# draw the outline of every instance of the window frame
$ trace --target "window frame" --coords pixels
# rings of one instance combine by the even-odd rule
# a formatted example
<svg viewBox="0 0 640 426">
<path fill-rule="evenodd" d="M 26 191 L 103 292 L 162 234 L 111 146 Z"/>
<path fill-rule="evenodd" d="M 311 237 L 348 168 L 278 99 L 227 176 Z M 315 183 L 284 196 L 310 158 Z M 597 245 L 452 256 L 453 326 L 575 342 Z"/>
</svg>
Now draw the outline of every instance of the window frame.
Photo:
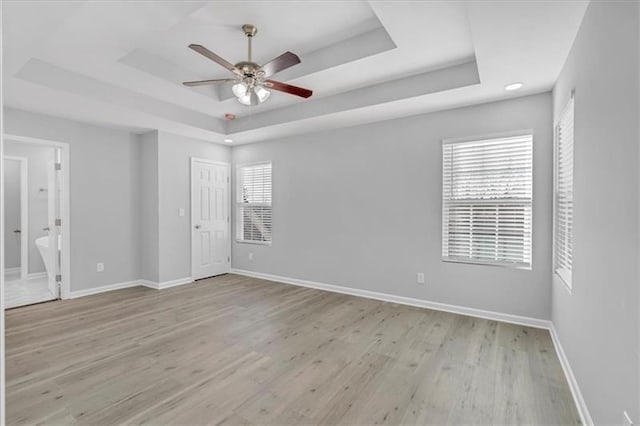
<svg viewBox="0 0 640 426">
<path fill-rule="evenodd" d="M 235 201 L 234 201 L 236 210 L 235 219 L 235 239 L 236 243 L 268 246 L 272 245 L 273 237 L 273 161 L 267 160 L 239 164 L 235 166 L 236 170 L 235 175 Z M 249 167 L 261 166 L 259 165 L 269 165 L 271 168 L 271 203 L 248 203 L 242 202 L 241 197 L 243 180 L 242 177 L 242 169 Z M 240 236 L 243 234 L 243 227 L 242 209 L 249 206 L 250 207 L 258 207 L 262 206 L 271 208 L 271 229 L 272 233 L 269 241 L 253 240 L 245 239 Z"/>
<path fill-rule="evenodd" d="M 572 245 L 570 253 L 573 260 L 574 208 L 575 186 L 574 188 L 575 158 L 575 91 L 572 90 L 569 97 L 565 102 L 557 121 L 554 125 L 553 168 L 553 229 L 552 238 L 553 242 L 552 255 L 552 263 L 553 275 L 557 277 L 562 283 L 566 290 L 571 294 L 573 289 L 573 285 L 572 264 L 571 269 L 559 268 L 557 264 L 558 236 L 557 238 L 558 223 L 559 219 L 557 202 L 558 198 L 559 176 L 560 169 L 559 159 L 560 139 L 559 137 L 562 123 L 571 108 L 573 117 L 571 133 L 572 134 L 571 147 L 572 151 L 571 174 L 572 211 L 571 216 L 571 234 Z"/>
<path fill-rule="evenodd" d="M 488 266 L 530 271 L 533 267 L 534 240 L 533 236 L 534 220 L 534 156 L 534 143 L 535 135 L 532 129 L 524 129 L 514 131 L 458 138 L 442 139 L 441 176 L 441 215 L 441 261 L 449 263 L 455 263 Z M 530 210 L 530 263 L 525 263 L 509 262 L 497 260 L 488 260 L 447 256 L 444 251 L 445 245 L 445 231 L 448 225 L 445 222 L 445 207 L 444 166 L 444 149 L 446 145 L 462 143 L 479 142 L 515 138 L 521 137 L 529 137 L 531 141 L 531 195 L 528 206 Z M 467 203 L 466 205 L 486 203 L 488 205 L 496 206 L 509 204 L 518 205 L 522 205 L 523 203 L 506 199 L 496 199 L 495 202 L 480 201 L 473 203 Z M 462 201 L 459 205 L 465 205 Z"/>
</svg>

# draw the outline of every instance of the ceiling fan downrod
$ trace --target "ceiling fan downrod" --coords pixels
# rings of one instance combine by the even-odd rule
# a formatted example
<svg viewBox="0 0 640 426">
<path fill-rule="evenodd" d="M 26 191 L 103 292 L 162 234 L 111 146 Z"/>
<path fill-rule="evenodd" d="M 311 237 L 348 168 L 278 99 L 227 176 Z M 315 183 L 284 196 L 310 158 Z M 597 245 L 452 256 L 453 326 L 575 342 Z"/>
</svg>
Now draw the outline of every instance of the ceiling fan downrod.
<svg viewBox="0 0 640 426">
<path fill-rule="evenodd" d="M 255 35 L 257 32 L 257 27 L 251 24 L 243 24 L 242 29 L 247 37 L 248 37 L 248 62 L 252 62 L 252 39 Z"/>
</svg>

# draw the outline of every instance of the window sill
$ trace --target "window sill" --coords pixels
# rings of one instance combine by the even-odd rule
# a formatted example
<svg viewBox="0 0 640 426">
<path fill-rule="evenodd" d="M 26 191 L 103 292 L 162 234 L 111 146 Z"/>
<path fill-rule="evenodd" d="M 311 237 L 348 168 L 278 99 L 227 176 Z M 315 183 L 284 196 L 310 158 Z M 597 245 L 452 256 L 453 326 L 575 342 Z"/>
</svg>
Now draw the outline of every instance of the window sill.
<svg viewBox="0 0 640 426">
<path fill-rule="evenodd" d="M 256 241 L 246 240 L 236 239 L 236 243 L 245 244 L 258 245 L 271 246 L 272 244 L 272 242 L 268 241 Z"/>
<path fill-rule="evenodd" d="M 523 264 L 517 264 L 502 262 L 492 262 L 475 260 L 471 259 L 457 258 L 442 257 L 442 262 L 453 263 L 458 263 L 475 265 L 484 266 L 499 267 L 503 268 L 530 271 L 532 270 L 532 266 Z"/>
</svg>

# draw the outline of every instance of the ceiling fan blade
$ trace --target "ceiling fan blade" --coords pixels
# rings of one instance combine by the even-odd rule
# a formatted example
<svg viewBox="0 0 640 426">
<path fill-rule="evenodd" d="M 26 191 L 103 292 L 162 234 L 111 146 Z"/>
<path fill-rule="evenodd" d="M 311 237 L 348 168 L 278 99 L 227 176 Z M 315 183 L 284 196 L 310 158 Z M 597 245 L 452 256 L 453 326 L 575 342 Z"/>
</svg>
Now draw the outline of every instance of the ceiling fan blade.
<svg viewBox="0 0 640 426">
<path fill-rule="evenodd" d="M 265 78 L 273 75 L 279 72 L 297 64 L 301 62 L 298 56 L 288 51 L 275 58 L 260 68 L 265 72 Z"/>
<path fill-rule="evenodd" d="M 222 83 L 233 82 L 236 80 L 232 79 L 213 79 L 211 80 L 190 81 L 184 82 L 182 84 L 189 87 L 208 85 L 217 84 Z"/>
<path fill-rule="evenodd" d="M 309 98 L 313 93 L 311 90 L 303 88 L 272 80 L 267 80 L 265 86 L 275 90 L 287 93 L 305 98 Z"/>
<path fill-rule="evenodd" d="M 188 47 L 204 56 L 213 61 L 237 75 L 242 75 L 242 73 L 232 64 L 216 54 L 204 47 L 200 45 L 196 44 L 190 44 Z"/>
</svg>

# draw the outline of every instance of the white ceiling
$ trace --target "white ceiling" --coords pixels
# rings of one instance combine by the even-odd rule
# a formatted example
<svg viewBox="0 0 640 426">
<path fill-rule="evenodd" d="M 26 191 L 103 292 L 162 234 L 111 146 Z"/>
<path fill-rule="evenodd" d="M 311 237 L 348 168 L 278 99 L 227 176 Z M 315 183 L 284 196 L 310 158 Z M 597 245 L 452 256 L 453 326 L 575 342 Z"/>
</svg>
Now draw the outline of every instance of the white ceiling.
<svg viewBox="0 0 640 426">
<path fill-rule="evenodd" d="M 253 142 L 323 129 L 341 127 L 547 91 L 551 88 L 563 65 L 589 1 L 352 1 L 219 1 L 3 1 L 3 72 L 6 106 L 139 131 L 158 129 L 219 143 L 231 137 L 235 144 Z M 312 89 L 314 94 L 308 101 L 275 91 L 266 103 L 256 107 L 244 107 L 231 96 L 230 86 L 187 88 L 179 83 L 188 80 L 230 77 L 231 73 L 187 48 L 188 43 L 200 43 L 233 63 L 246 59 L 246 39 L 239 27 L 246 22 L 259 26 L 253 45 L 254 59 L 261 64 L 289 49 L 300 56 L 302 63 L 278 74 L 276 79 Z M 523 90 L 505 93 L 504 85 L 517 81 L 525 82 Z M 222 119 L 225 113 L 236 113 L 237 119 L 229 122 Z"/>
</svg>

